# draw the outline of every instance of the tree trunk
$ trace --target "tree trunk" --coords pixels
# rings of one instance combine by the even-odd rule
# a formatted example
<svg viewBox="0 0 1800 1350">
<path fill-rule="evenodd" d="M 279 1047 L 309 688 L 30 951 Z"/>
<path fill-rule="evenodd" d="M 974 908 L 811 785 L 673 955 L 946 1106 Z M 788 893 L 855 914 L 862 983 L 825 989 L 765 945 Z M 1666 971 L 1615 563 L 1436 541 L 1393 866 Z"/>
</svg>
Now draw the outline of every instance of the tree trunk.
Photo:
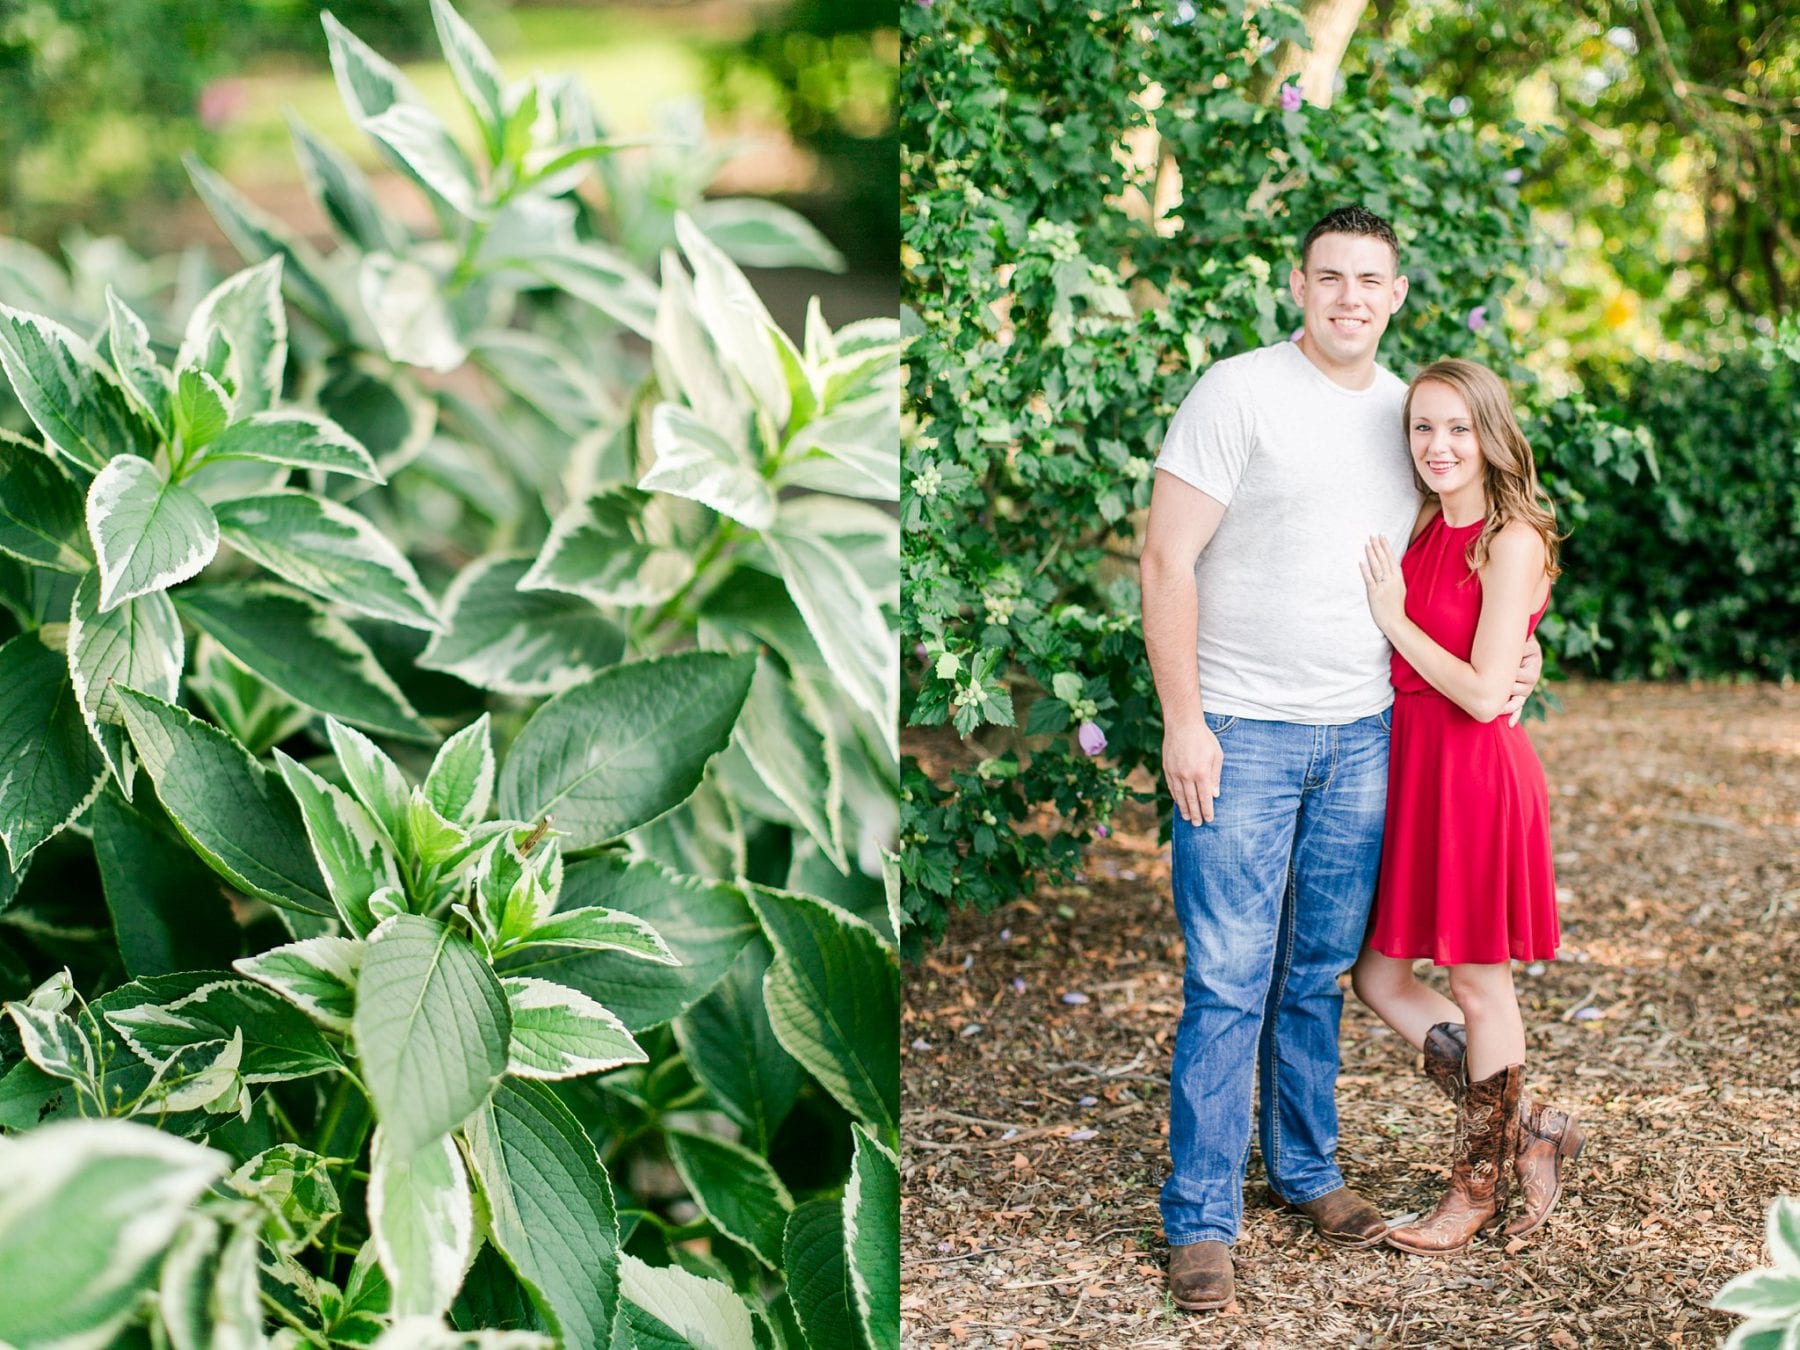
<svg viewBox="0 0 1800 1350">
<path fill-rule="evenodd" d="M 1265 101 L 1281 86 L 1297 75 L 1305 102 L 1321 108 L 1330 106 L 1334 95 L 1337 71 L 1360 19 L 1367 7 L 1368 0 L 1305 0 L 1302 10 L 1306 30 L 1311 39 L 1310 51 L 1290 42 L 1284 42 L 1276 54 L 1276 73 L 1256 90 L 1256 101 Z"/>
</svg>

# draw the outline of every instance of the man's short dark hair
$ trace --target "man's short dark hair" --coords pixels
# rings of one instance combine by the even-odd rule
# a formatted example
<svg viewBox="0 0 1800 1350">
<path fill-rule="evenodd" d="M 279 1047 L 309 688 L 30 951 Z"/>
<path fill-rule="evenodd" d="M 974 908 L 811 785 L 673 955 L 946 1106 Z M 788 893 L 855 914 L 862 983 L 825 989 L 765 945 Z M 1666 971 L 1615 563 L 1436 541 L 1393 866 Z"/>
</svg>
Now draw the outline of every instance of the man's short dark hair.
<svg viewBox="0 0 1800 1350">
<path fill-rule="evenodd" d="M 1305 270 L 1314 241 L 1323 235 L 1336 233 L 1372 237 L 1385 242 L 1393 252 L 1397 271 L 1399 258 L 1399 248 L 1397 238 L 1389 222 L 1360 205 L 1349 205 L 1334 209 L 1316 222 L 1305 235 L 1302 247 L 1302 270 Z"/>
</svg>

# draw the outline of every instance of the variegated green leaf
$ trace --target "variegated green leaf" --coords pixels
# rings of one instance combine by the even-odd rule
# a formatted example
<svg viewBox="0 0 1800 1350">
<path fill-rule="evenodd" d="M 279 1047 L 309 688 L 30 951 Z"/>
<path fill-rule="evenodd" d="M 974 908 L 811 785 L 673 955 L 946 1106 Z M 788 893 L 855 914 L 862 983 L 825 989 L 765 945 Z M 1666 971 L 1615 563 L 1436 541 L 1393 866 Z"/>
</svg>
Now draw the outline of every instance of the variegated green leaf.
<svg viewBox="0 0 1800 1350">
<path fill-rule="evenodd" d="M 256 413 L 229 426 L 209 448 L 201 465 L 202 474 L 212 465 L 242 460 L 336 472 L 379 483 L 386 481 L 364 447 L 337 424 L 316 414 L 285 409 Z"/>
<path fill-rule="evenodd" d="M 783 1260 L 787 1291 L 808 1346 L 850 1346 L 858 1343 L 846 1257 L 842 1205 L 836 1198 L 821 1198 L 798 1205 L 789 1218 L 785 1232 Z"/>
<path fill-rule="evenodd" d="M 635 915 L 598 906 L 559 911 L 532 927 L 517 941 L 510 944 L 508 950 L 539 946 L 558 946 L 597 951 L 609 950 L 618 951 L 668 965 L 680 963 L 650 924 Z"/>
<path fill-rule="evenodd" d="M 777 327 L 753 288 L 734 263 L 714 244 L 687 214 L 678 212 L 675 219 L 677 239 L 693 270 L 700 317 L 728 365 L 740 375 L 753 398 L 763 407 L 778 427 L 787 424 L 792 405 L 786 377 L 775 347 Z"/>
<path fill-rule="evenodd" d="M 672 1266 L 652 1267 L 627 1253 L 620 1261 L 620 1289 L 629 1306 L 646 1312 L 696 1350 L 754 1350 L 756 1343 L 750 1309 L 726 1284 Z"/>
<path fill-rule="evenodd" d="M 130 453 L 113 458 L 94 479 L 87 493 L 86 520 L 100 570 L 100 609 L 103 613 L 136 596 L 166 589 L 197 574 L 215 556 L 219 528 L 208 506 L 189 489 L 167 481 L 151 462 Z"/>
<path fill-rule="evenodd" d="M 377 1129 L 372 1150 L 367 1202 L 370 1228 L 380 1263 L 392 1290 L 391 1311 L 397 1315 L 439 1316 L 451 1306 L 473 1253 L 474 1211 L 467 1176 L 459 1150 L 448 1136 L 433 1137 L 415 1148 L 384 1126 Z"/>
<path fill-rule="evenodd" d="M 506 1069 L 511 1020 L 505 995 L 488 964 L 466 940 L 441 923 L 411 914 L 386 919 L 368 938 L 358 982 L 353 1027 L 364 1075 L 378 1118 L 401 1154 L 408 1154 L 458 1126 L 487 1099 Z"/>
<path fill-rule="evenodd" d="M 68 637 L 68 653 L 72 685 L 83 720 L 123 792 L 129 797 L 136 774 L 114 687 L 134 687 L 171 703 L 178 695 L 184 661 L 184 640 L 173 604 L 164 593 L 153 592 L 129 600 L 104 613 L 99 608 L 100 578 L 91 571 L 78 586 L 71 613 Z"/>
<path fill-rule="evenodd" d="M 763 540 L 776 561 L 791 598 L 829 668 L 851 700 L 870 715 L 893 751 L 897 735 L 898 659 L 896 644 L 876 599 L 841 552 L 821 538 L 775 528 L 764 533 Z"/>
<path fill-rule="evenodd" d="M 396 860 L 376 823 L 364 808 L 349 795 L 278 750 L 274 753 L 280 772 L 299 805 L 315 859 L 346 928 L 357 937 L 366 936 L 377 924 L 368 907 L 370 896 L 385 887 L 399 887 L 401 880 Z"/>
<path fill-rule="evenodd" d="M 73 1018 L 63 1011 L 37 1007 L 27 1002 L 14 1001 L 2 1005 L 14 1024 L 27 1059 L 45 1073 L 55 1078 L 80 1084 L 92 1084 L 95 1074 L 93 1046 Z"/>
<path fill-rule="evenodd" d="M 105 294 L 109 318 L 109 344 L 114 365 L 119 375 L 124 392 L 150 422 L 160 438 L 166 438 L 171 428 L 171 393 L 168 376 L 158 363 L 152 351 L 148 331 L 142 319 L 127 306 L 108 284 Z"/>
<path fill-rule="evenodd" d="M 795 435 L 783 449 L 783 466 L 774 479 L 779 486 L 801 487 L 840 495 L 886 501 L 899 500 L 900 469 L 897 406 L 890 398 L 856 404 L 813 421 Z"/>
<path fill-rule="evenodd" d="M 274 1146 L 251 1157 L 230 1176 L 228 1183 L 235 1191 L 263 1207 L 270 1215 L 263 1231 L 275 1248 L 293 1253 L 312 1243 L 327 1222 L 340 1212 L 341 1204 L 325 1157 L 292 1143 Z"/>
<path fill-rule="evenodd" d="M 178 609 L 243 665 L 298 702 L 314 710 L 383 733 L 411 740 L 434 741 L 437 735 L 423 721 L 365 643 L 347 623 L 304 594 L 270 582 L 246 582 L 187 588 L 178 598 Z"/>
<path fill-rule="evenodd" d="M 899 1114 L 899 977 L 897 956 L 868 924 L 818 899 L 751 886 L 749 901 L 777 953 L 764 982 L 766 1005 L 777 1039 L 844 1108 L 892 1138 L 896 1136 Z"/>
<path fill-rule="evenodd" d="M 383 830 L 399 857 L 410 853 L 407 817 L 412 789 L 394 761 L 361 732 L 329 717 L 326 723 L 327 733 L 352 792 Z"/>
<path fill-rule="evenodd" d="M 747 407 L 735 393 L 697 312 L 698 303 L 691 280 L 674 250 L 664 250 L 661 261 L 662 285 L 655 327 L 655 343 L 652 356 L 660 387 L 673 399 L 678 394 L 705 424 L 735 445 L 744 444 Z"/>
<path fill-rule="evenodd" d="M 362 943 L 345 937 L 321 936 L 285 945 L 232 963 L 239 972 L 274 991 L 325 1029 L 346 1035 L 351 1029 L 356 983 L 363 953 Z"/>
<path fill-rule="evenodd" d="M 520 259 L 520 263 L 569 295 L 592 306 L 645 339 L 653 338 L 657 299 L 657 287 L 624 256 L 598 243 L 586 242 L 556 252 Z"/>
<path fill-rule="evenodd" d="M 586 681 L 618 661 L 625 648 L 624 634 L 587 601 L 549 591 L 520 591 L 519 585 L 531 567 L 530 558 L 504 557 L 478 560 L 467 567 L 449 587 L 443 602 L 443 628 L 418 659 L 419 666 L 450 673 L 480 688 L 527 696 L 560 692 Z"/>
<path fill-rule="evenodd" d="M 343 1069 L 342 1061 L 317 1028 L 294 1007 L 263 986 L 245 979 L 219 978 L 165 1004 L 147 1003 L 105 1014 L 107 1021 L 145 1062 L 160 1067 L 190 1048 L 226 1043 L 235 1032 L 243 1035 L 241 1074 L 248 1083 L 283 1081 Z"/>
<path fill-rule="evenodd" d="M 0 432 L 0 551 L 29 564 L 79 575 L 93 566 L 91 544 L 86 535 L 83 494 L 53 457 L 12 433 Z"/>
<path fill-rule="evenodd" d="M 286 311 L 282 303 L 283 257 L 279 253 L 224 280 L 210 291 L 190 317 L 176 365 L 205 364 L 201 355 L 212 331 L 223 332 L 235 353 L 239 382 L 234 394 L 236 415 L 245 416 L 272 408 L 281 396 L 288 348 Z"/>
<path fill-rule="evenodd" d="M 214 511 L 224 541 L 281 579 L 321 597 L 376 618 L 434 632 L 440 627 L 434 604 L 405 555 L 362 515 L 332 500 L 295 490 L 233 499 L 217 506 Z"/>
<path fill-rule="evenodd" d="M 841 790 L 836 780 L 833 747 L 809 721 L 790 684 L 765 657 L 758 659 L 755 678 L 734 736 L 765 785 L 783 803 L 841 872 L 849 868 L 840 836 Z"/>
<path fill-rule="evenodd" d="M 38 846 L 62 830 L 89 805 L 105 780 L 106 767 L 84 724 L 65 653 L 46 646 L 43 632 L 22 633 L 0 647 L 0 744 L 0 832 L 13 872 L 22 874 L 27 859 Z"/>
<path fill-rule="evenodd" d="M 311 194 L 338 233 L 365 253 L 378 251 L 399 252 L 407 245 L 400 227 L 381 210 L 361 169 L 347 156 L 306 127 L 290 112 L 287 119 L 302 174 Z"/>
<path fill-rule="evenodd" d="M 662 403 L 653 410 L 651 439 L 656 461 L 637 483 L 640 490 L 665 492 L 695 500 L 753 529 L 766 529 L 775 519 L 776 493 L 749 458 L 704 423 L 694 412 L 675 404 Z"/>
<path fill-rule="evenodd" d="M 225 180 L 191 154 L 182 159 L 197 192 L 224 234 L 247 262 L 258 263 L 279 258 L 281 285 L 297 304 L 334 334 L 343 335 L 350 331 L 349 321 L 323 278 L 324 267 L 312 249 L 264 211 L 252 204 Z M 242 372 L 247 382 L 254 378 L 251 370 Z"/>
<path fill-rule="evenodd" d="M 141 763 L 154 782 L 159 800 L 182 835 L 209 866 L 240 890 L 283 907 L 329 917 L 335 913 L 313 857 L 299 810 L 285 787 L 226 734 L 157 698 L 123 689 L 119 706 Z"/>
<path fill-rule="evenodd" d="M 496 771 L 490 736 L 489 716 L 485 714 L 447 740 L 439 749 L 423 786 L 426 797 L 441 817 L 464 826 L 474 825 L 485 818 L 491 804 Z"/>
<path fill-rule="evenodd" d="M 457 320 L 438 274 L 416 260 L 377 253 L 366 255 L 358 272 L 358 293 L 388 357 L 399 362 L 435 371 L 453 371 L 467 359 L 468 350 L 458 332 Z M 419 111 L 398 105 L 383 117 L 398 117 Z"/>
<path fill-rule="evenodd" d="M 231 1165 L 227 1156 L 142 1125 L 108 1120 L 49 1124 L 19 1136 L 0 1139 L 0 1290 L 0 1341 L 21 1347 L 106 1346 L 137 1309 L 140 1294 L 154 1282 L 158 1262 L 185 1222 L 191 1206 Z"/>
<path fill-rule="evenodd" d="M 706 237 L 739 265 L 761 268 L 807 267 L 834 273 L 844 272 L 846 264 L 842 254 L 802 215 L 780 204 L 759 198 L 714 198 L 694 204 L 689 214 Z"/>
<path fill-rule="evenodd" d="M 479 188 L 472 166 L 440 118 L 422 106 L 398 102 L 378 114 L 362 119 L 361 128 L 388 150 L 414 176 L 465 217 L 479 213 Z"/>
<path fill-rule="evenodd" d="M 772 1269 L 781 1269 L 783 1234 L 793 1202 L 788 1190 L 762 1155 L 721 1139 L 672 1129 L 664 1135 L 671 1159 L 690 1193 L 710 1222 L 722 1232 L 747 1248 Z"/>
<path fill-rule="evenodd" d="M 360 122 L 381 112 L 398 102 L 421 104 L 418 93 L 398 68 L 377 53 L 327 12 L 322 19 L 328 42 L 328 53 L 341 97 L 353 120 Z"/>
<path fill-rule="evenodd" d="M 43 434 L 47 445 L 90 472 L 102 470 L 116 454 L 148 451 L 149 435 L 113 375 L 88 344 L 58 323 L 0 305 L 0 362 L 23 409 Z"/>
<path fill-rule="evenodd" d="M 469 1122 L 465 1131 L 471 1163 L 486 1206 L 492 1241 L 528 1288 L 566 1346 L 607 1346 L 619 1302 L 618 1282 L 619 1238 L 611 1185 L 591 1138 L 569 1108 L 545 1084 L 508 1078 Z"/>
<path fill-rule="evenodd" d="M 499 163 L 508 110 L 503 76 L 491 53 L 471 26 L 444 0 L 432 0 L 431 9 L 440 44 L 464 99 L 473 114 L 486 146 L 490 163 Z"/>
<path fill-rule="evenodd" d="M 578 989 L 603 1002 L 635 1033 L 668 1021 L 708 995 L 758 929 L 740 892 L 733 886 L 675 874 L 653 862 L 601 857 L 569 865 L 562 885 L 562 903 L 584 908 L 604 906 L 645 920 L 666 943 L 680 964 L 671 965 L 622 951 L 534 948 L 507 956 L 502 961 L 503 974 L 545 977 Z"/>
<path fill-rule="evenodd" d="M 522 591 L 550 590 L 569 593 L 601 606 L 644 606 L 658 604 L 674 596 L 694 574 L 691 552 L 645 539 L 641 525 L 645 498 L 634 490 L 614 488 L 573 503 L 556 517 L 549 537 L 533 565 L 517 584 Z"/>
<path fill-rule="evenodd" d="M 589 996 L 554 982 L 526 977 L 510 977 L 502 980 L 512 1012 L 512 1037 L 507 1071 L 516 1077 L 546 1080 L 573 1078 L 643 1061 L 648 1057 L 615 1015 Z"/>
<path fill-rule="evenodd" d="M 871 1350 L 898 1350 L 900 1339 L 900 1267 L 899 1238 L 900 1180 L 897 1156 L 860 1125 L 853 1124 L 854 1148 L 851 1178 L 844 1197 L 844 1230 L 849 1259 L 850 1281 L 860 1330 Z"/>
</svg>

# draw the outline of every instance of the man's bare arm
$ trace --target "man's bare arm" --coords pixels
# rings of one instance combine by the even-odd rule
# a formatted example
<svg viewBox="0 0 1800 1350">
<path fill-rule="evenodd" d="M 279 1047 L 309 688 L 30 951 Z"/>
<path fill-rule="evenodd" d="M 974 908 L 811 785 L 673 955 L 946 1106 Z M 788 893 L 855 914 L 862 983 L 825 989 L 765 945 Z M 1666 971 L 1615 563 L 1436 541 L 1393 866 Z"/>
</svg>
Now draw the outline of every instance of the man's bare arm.
<svg viewBox="0 0 1800 1350">
<path fill-rule="evenodd" d="M 1193 566 L 1219 526 L 1226 506 L 1163 470 L 1156 474 L 1140 569 L 1143 627 L 1148 655 L 1164 719 L 1163 767 L 1176 807 L 1188 823 L 1210 822 L 1219 787 L 1222 750 L 1204 721 L 1196 660 L 1198 609 Z"/>
<path fill-rule="evenodd" d="M 1502 711 L 1511 726 L 1518 726 L 1526 702 L 1541 678 L 1543 667 L 1542 649 L 1534 634 L 1527 641 L 1519 669 L 1514 679 L 1512 694 Z"/>
</svg>

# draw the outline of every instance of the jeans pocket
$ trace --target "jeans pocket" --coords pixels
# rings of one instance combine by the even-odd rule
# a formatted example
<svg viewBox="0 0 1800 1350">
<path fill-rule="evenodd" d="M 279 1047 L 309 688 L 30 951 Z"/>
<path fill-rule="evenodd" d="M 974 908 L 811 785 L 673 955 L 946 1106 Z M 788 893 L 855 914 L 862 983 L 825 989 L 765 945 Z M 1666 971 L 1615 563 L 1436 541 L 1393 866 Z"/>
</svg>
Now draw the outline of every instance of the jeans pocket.
<svg viewBox="0 0 1800 1350">
<path fill-rule="evenodd" d="M 1392 705 L 1387 709 L 1383 710 L 1377 714 L 1377 720 L 1383 732 L 1391 732 L 1392 724 Z"/>
<path fill-rule="evenodd" d="M 1221 737 L 1230 731 L 1240 719 L 1236 716 L 1226 716 L 1209 713 L 1202 713 L 1207 726 L 1216 737 Z"/>
</svg>

